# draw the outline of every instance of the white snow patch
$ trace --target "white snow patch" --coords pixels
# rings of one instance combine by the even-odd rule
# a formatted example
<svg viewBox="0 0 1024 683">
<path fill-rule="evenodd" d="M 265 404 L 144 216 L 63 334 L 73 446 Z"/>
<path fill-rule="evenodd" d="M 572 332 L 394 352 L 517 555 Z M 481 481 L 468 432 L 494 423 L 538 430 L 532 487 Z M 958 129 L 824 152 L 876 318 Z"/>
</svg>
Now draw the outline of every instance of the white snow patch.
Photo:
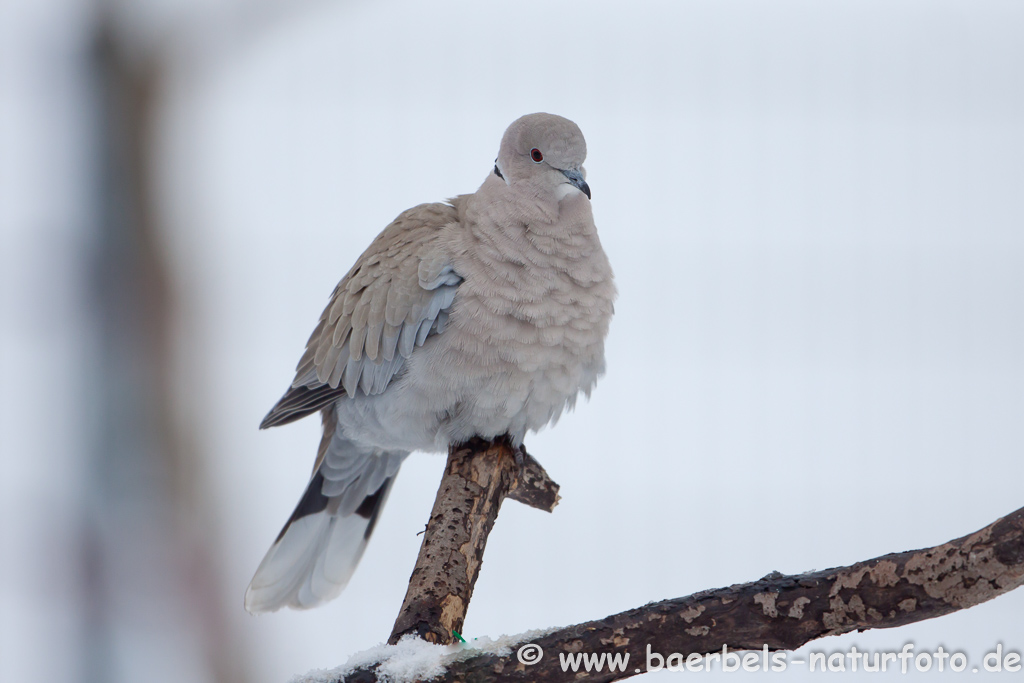
<svg viewBox="0 0 1024 683">
<path fill-rule="evenodd" d="M 288 683 L 335 683 L 357 669 L 375 667 L 378 680 L 388 683 L 412 683 L 429 680 L 443 675 L 448 665 L 483 654 L 492 654 L 503 657 L 511 655 L 513 646 L 529 642 L 555 631 L 560 627 L 533 630 L 515 635 L 503 635 L 496 639 L 487 637 L 475 638 L 468 642 L 446 646 L 434 645 L 412 635 L 405 636 L 395 645 L 382 644 L 352 655 L 344 665 L 333 669 L 318 669 L 292 678 Z"/>
</svg>

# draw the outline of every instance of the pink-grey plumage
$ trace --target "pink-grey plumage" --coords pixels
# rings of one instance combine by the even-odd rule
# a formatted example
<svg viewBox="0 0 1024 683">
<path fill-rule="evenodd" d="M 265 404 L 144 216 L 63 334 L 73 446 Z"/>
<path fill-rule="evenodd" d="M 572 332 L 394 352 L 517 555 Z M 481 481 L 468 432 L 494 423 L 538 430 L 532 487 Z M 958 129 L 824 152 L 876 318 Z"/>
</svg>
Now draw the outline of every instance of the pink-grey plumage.
<svg viewBox="0 0 1024 683">
<path fill-rule="evenodd" d="M 246 608 L 254 613 L 287 607 L 307 608 L 334 598 L 347 584 L 363 552 L 403 459 L 412 451 L 440 452 L 475 435 L 487 438 L 507 434 L 519 445 L 527 433 L 551 424 L 583 394 L 588 395 L 604 369 L 604 347 L 615 296 L 612 272 L 596 231 L 583 166 L 587 146 L 577 124 L 552 114 L 532 114 L 514 121 L 503 136 L 493 171 L 476 192 L 443 203 L 423 204 L 403 212 L 375 239 L 337 286 L 306 346 L 291 387 L 265 418 L 261 428 L 284 424 L 320 411 L 324 431 L 308 489 L 257 570 L 246 594 Z"/>
</svg>

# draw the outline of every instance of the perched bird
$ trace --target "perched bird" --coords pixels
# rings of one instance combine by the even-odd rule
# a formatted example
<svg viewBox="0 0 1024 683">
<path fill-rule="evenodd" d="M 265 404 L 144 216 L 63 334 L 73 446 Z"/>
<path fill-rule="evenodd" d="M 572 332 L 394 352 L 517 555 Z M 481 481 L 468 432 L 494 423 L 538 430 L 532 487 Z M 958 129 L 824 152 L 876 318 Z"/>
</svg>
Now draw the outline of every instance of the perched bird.
<svg viewBox="0 0 1024 683">
<path fill-rule="evenodd" d="M 518 447 L 527 432 L 541 429 L 574 405 L 579 392 L 588 395 L 604 369 L 604 343 L 616 295 L 612 271 L 595 229 L 583 164 L 587 147 L 578 125 L 559 116 L 539 112 L 516 119 L 505 132 L 493 170 L 476 192 L 441 203 L 421 204 L 400 214 L 372 243 L 337 286 L 308 343 L 290 388 L 264 419 L 261 428 L 285 424 L 319 411 L 324 431 L 308 488 L 257 570 L 246 592 L 245 607 L 254 614 L 284 607 L 309 608 L 336 597 L 348 582 L 365 548 L 403 460 L 413 451 L 441 452 L 474 436 L 489 438 L 507 434 Z"/>
</svg>

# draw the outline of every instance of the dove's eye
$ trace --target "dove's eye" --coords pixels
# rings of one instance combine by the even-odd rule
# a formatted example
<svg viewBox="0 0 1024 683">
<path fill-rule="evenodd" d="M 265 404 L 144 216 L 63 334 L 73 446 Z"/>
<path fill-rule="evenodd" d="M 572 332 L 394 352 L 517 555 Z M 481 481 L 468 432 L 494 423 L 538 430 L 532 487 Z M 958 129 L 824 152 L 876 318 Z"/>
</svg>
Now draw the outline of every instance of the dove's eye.
<svg viewBox="0 0 1024 683">
<path fill-rule="evenodd" d="M 539 163 L 543 161 L 543 155 L 539 149 L 535 148 L 531 150 L 531 157 L 535 163 Z"/>
</svg>

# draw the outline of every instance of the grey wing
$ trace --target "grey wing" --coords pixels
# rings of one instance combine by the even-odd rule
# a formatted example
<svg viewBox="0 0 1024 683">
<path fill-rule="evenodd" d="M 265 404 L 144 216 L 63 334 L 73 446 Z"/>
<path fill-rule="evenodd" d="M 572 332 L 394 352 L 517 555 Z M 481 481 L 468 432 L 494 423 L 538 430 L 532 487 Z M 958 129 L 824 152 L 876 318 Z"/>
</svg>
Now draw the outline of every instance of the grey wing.
<svg viewBox="0 0 1024 683">
<path fill-rule="evenodd" d="M 311 414 L 344 396 L 381 394 L 401 370 L 417 346 L 421 346 L 430 335 L 443 332 L 459 285 L 462 281 L 439 246 L 438 238 L 445 226 L 458 220 L 456 208 L 446 204 L 424 204 L 404 212 L 379 235 L 335 289 L 297 367 L 296 376 L 290 388 L 263 420 L 260 429 L 286 424 Z"/>
</svg>

